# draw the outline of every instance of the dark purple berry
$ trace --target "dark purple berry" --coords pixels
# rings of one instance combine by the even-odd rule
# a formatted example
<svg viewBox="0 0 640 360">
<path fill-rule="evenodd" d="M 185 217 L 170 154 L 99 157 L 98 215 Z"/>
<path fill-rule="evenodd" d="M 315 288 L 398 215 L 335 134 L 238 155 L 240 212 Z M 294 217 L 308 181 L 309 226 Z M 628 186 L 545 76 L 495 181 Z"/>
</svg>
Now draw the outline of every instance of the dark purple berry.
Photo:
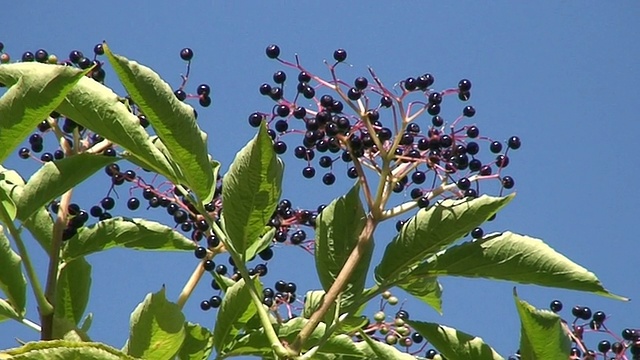
<svg viewBox="0 0 640 360">
<path fill-rule="evenodd" d="M 498 141 L 493 141 L 490 146 L 490 151 L 494 153 L 500 153 L 502 150 L 502 143 L 501 143 Z"/>
<path fill-rule="evenodd" d="M 305 178 L 313 178 L 315 175 L 315 170 L 313 167 L 309 166 L 303 169 L 302 173 Z"/>
<path fill-rule="evenodd" d="M 214 262 L 215 261 L 209 260 L 205 260 L 205 261 L 203 264 L 203 268 L 207 271 L 214 271 L 216 266 Z"/>
<path fill-rule="evenodd" d="M 417 206 L 422 209 L 425 208 L 427 208 L 429 205 L 429 200 L 428 196 L 421 196 L 417 201 Z"/>
<path fill-rule="evenodd" d="M 196 258 L 201 259 L 205 258 L 207 254 L 207 249 L 201 246 L 195 249 L 194 252 Z"/>
<path fill-rule="evenodd" d="M 460 190 L 466 190 L 470 188 L 471 184 L 470 180 L 467 178 L 463 177 L 458 180 L 457 185 Z"/>
<path fill-rule="evenodd" d="M 512 136 L 508 141 L 508 147 L 511 149 L 515 150 L 519 148 L 520 148 L 521 144 L 520 138 L 516 136 Z"/>
<path fill-rule="evenodd" d="M 127 201 L 127 206 L 129 210 L 135 210 L 139 208 L 140 204 L 139 198 L 133 197 Z"/>
<path fill-rule="evenodd" d="M 347 51 L 341 48 L 336 50 L 335 50 L 333 54 L 334 59 L 338 62 L 343 62 L 347 57 Z"/>
<path fill-rule="evenodd" d="M 261 113 L 255 112 L 251 114 L 248 119 L 249 120 L 249 124 L 253 127 L 259 127 L 264 117 Z"/>
<path fill-rule="evenodd" d="M 472 84 L 471 83 L 468 79 L 461 79 L 458 84 L 458 88 L 460 92 L 468 92 L 471 88 Z"/>
<path fill-rule="evenodd" d="M 560 312 L 562 310 L 563 306 L 562 302 L 558 300 L 553 300 L 550 304 L 550 310 L 556 313 Z"/>
<path fill-rule="evenodd" d="M 322 182 L 326 185 L 331 185 L 335 183 L 336 178 L 334 174 L 332 173 L 328 173 L 324 175 L 323 174 Z"/>
<path fill-rule="evenodd" d="M 368 80 L 364 77 L 359 77 L 355 79 L 354 84 L 355 88 L 359 90 L 363 90 L 367 88 L 368 84 Z"/>
<path fill-rule="evenodd" d="M 101 205 L 104 210 L 112 210 L 115 205 L 115 200 L 111 197 L 106 197 L 101 200 Z"/>
<path fill-rule="evenodd" d="M 486 176 L 491 175 L 492 171 L 491 167 L 489 165 L 485 165 L 480 168 L 479 173 L 482 176 Z"/>
<path fill-rule="evenodd" d="M 472 238 L 477 239 L 482 238 L 482 237 L 484 234 L 483 228 L 477 227 L 471 231 L 471 234 Z"/>
<path fill-rule="evenodd" d="M 280 49 L 277 45 L 273 44 L 270 44 L 266 49 L 266 54 L 268 58 L 273 59 L 277 59 L 280 54 Z"/>
<path fill-rule="evenodd" d="M 502 186 L 506 189 L 510 189 L 514 187 L 515 183 L 514 179 L 510 176 L 506 176 L 502 178 L 501 183 L 502 181 Z"/>
<path fill-rule="evenodd" d="M 183 101 L 186 99 L 187 95 L 185 91 L 181 89 L 179 89 L 175 91 L 174 94 L 179 101 Z"/>
<path fill-rule="evenodd" d="M 28 52 L 24 52 L 22 56 L 22 62 L 32 62 L 35 60 L 35 56 L 32 52 L 26 51 Z"/>
<path fill-rule="evenodd" d="M 287 77 L 285 72 L 283 71 L 278 71 L 273 74 L 273 79 L 275 83 L 279 84 L 283 84 L 286 80 Z"/>
<path fill-rule="evenodd" d="M 30 156 L 30 151 L 28 148 L 24 147 L 19 150 L 18 154 L 21 159 L 28 159 Z"/>
<path fill-rule="evenodd" d="M 208 300 L 204 300 L 200 303 L 200 307 L 203 311 L 207 311 L 211 309 L 211 305 Z"/>
<path fill-rule="evenodd" d="M 182 60 L 186 61 L 190 61 L 193 57 L 194 54 L 191 48 L 185 48 L 180 51 L 180 56 Z"/>
<path fill-rule="evenodd" d="M 463 115 L 466 117 L 472 117 L 475 115 L 476 111 L 474 107 L 470 106 L 466 106 L 463 110 Z"/>
</svg>

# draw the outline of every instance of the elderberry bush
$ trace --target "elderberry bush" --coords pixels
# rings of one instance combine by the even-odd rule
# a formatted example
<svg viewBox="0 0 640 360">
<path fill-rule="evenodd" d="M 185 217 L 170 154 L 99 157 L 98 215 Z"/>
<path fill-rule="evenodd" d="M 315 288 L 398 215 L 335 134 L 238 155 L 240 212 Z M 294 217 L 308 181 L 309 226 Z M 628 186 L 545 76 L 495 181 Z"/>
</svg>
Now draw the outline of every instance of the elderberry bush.
<svg viewBox="0 0 640 360">
<path fill-rule="evenodd" d="M 10 265 L 0 269 L 0 317 L 18 321 L 40 333 L 41 342 L 31 342 L 0 354 L 91 358 L 100 351 L 118 358 L 223 358 L 251 355 L 267 359 L 502 359 L 491 347 L 475 337 L 425 317 L 425 312 L 406 308 L 393 291 L 399 288 L 441 313 L 442 308 L 440 276 L 481 277 L 591 292 L 625 300 L 607 291 L 596 277 L 537 239 L 508 231 L 488 233 L 483 225 L 514 198 L 515 180 L 507 173 L 513 152 L 521 147 L 521 138 L 495 139 L 481 131 L 471 99 L 472 82 L 464 78 L 452 87 L 436 88 L 435 75 L 428 73 L 402 79 L 387 87 L 372 69 L 353 79 L 342 79 L 338 73 L 347 60 L 347 50 L 335 50 L 325 78 L 306 69 L 296 55 L 294 63 L 284 59 L 277 44 L 266 47 L 266 56 L 284 66 L 257 90 L 275 103 L 269 110 L 249 112 L 248 123 L 258 132 L 233 159 L 214 159 L 209 153 L 207 136 L 197 125 L 198 112 L 189 103 L 205 107 L 212 105 L 210 85 L 200 83 L 192 93 L 187 86 L 195 53 L 187 47 L 178 53 L 187 66 L 178 88 L 172 88 L 151 69 L 112 52 L 105 42 L 95 46 L 91 57 L 75 49 L 64 60 L 42 49 L 25 53 L 14 63 L 0 42 L 0 83 L 8 88 L 0 102 L 0 160 L 13 155 L 40 166 L 28 179 L 14 170 L 0 167 L 0 256 Z M 130 336 L 123 350 L 90 339 L 91 319 L 83 316 L 89 305 L 91 268 L 85 256 L 115 247 L 192 252 L 197 266 L 175 301 L 168 300 L 164 288 L 148 295 L 132 313 Z M 522 342 L 517 356 L 533 360 L 540 352 L 556 358 L 577 358 L 569 340 L 589 356 L 576 321 L 567 333 L 568 323 L 552 312 L 539 311 L 513 294 L 522 324 Z M 353 184 L 343 195 L 308 209 L 300 207 L 281 185 L 285 167 L 280 155 L 292 154 L 304 182 L 319 177 L 318 186 L 333 186 L 341 175 Z M 311 260 L 322 288 L 309 288 L 269 269 L 284 246 L 294 247 Z M 50 265 L 45 284 L 35 273 L 22 237 L 29 233 L 49 255 Z M 79 204 L 72 199 L 80 184 L 97 173 L 107 185 L 93 203 Z M 620 342 L 598 344 L 600 354 L 620 358 L 627 350 L 635 356 L 637 337 L 631 328 Z M 215 326 L 187 321 L 182 312 L 184 306 L 198 307 L 205 314 L 215 314 Z M 576 317 L 588 321 L 593 330 L 606 329 L 604 313 L 587 314 L 586 308 L 574 308 Z M 25 314 L 27 277 L 35 295 L 39 314 Z M 108 64 L 127 92 L 118 96 L 106 84 Z M 395 221 L 397 233 L 391 239 L 381 236 L 377 226 L 386 221 Z M 193 290 L 201 283 L 210 288 L 207 298 L 192 299 Z M 441 110 L 445 106 L 458 106 L 457 115 L 448 119 Z M 384 250 L 380 260 L 373 260 L 374 240 Z M 230 164 L 226 174 L 219 174 L 221 162 Z M 554 302 L 551 309 L 557 312 L 562 304 Z M 163 220 L 148 219 L 151 211 Z M 544 328 L 535 325 L 541 321 L 552 325 Z M 367 305 L 380 304 L 372 313 Z"/>
</svg>

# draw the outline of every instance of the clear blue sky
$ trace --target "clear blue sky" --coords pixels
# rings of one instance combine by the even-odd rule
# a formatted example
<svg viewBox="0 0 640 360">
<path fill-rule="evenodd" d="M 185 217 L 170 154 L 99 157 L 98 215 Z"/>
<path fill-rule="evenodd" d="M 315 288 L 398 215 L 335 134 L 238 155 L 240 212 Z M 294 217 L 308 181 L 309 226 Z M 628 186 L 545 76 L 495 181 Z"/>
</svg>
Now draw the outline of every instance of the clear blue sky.
<svg viewBox="0 0 640 360">
<path fill-rule="evenodd" d="M 91 4 L 77 1 L 15 1 L 5 5 L 0 41 L 15 60 L 23 51 L 44 48 L 63 58 L 74 48 L 89 54 L 96 43 L 106 40 L 114 51 L 152 67 L 176 88 L 185 66 L 177 54 L 182 47 L 191 47 L 195 53 L 190 91 L 202 81 L 212 85 L 213 106 L 207 109 L 198 108 L 200 125 L 210 136 L 210 152 L 227 167 L 236 152 L 254 133 L 245 120 L 252 111 L 269 111 L 272 103 L 258 94 L 258 86 L 283 66 L 264 57 L 265 45 L 279 43 L 284 58 L 291 59 L 296 52 L 310 70 L 325 74 L 322 59 L 330 59 L 334 48 L 347 48 L 351 68 L 343 67 L 345 80 L 364 73 L 370 64 L 387 84 L 427 72 L 434 74 L 439 89 L 455 86 L 462 77 L 473 81 L 472 105 L 479 111 L 474 119 L 483 133 L 500 140 L 519 134 L 524 146 L 513 154 L 509 172 L 516 180 L 517 197 L 485 231 L 511 230 L 544 239 L 549 245 L 596 273 L 610 291 L 636 300 L 624 303 L 577 292 L 518 285 L 520 296 L 541 308 L 557 297 L 568 307 L 579 303 L 610 314 L 609 326 L 617 333 L 625 327 L 640 327 L 637 224 L 640 196 L 634 185 L 639 175 L 637 136 L 640 132 L 637 104 L 640 49 L 640 4 L 634 1 L 461 2 L 345 2 L 341 1 L 197 2 L 112 2 Z M 121 348 L 128 334 L 129 314 L 148 292 L 154 292 L 166 283 L 169 298 L 175 299 L 196 263 L 192 254 L 164 254 L 114 250 L 88 257 L 94 267 L 92 297 L 87 310 L 95 313 L 91 337 Z M 482 337 L 506 357 L 518 348 L 519 324 L 511 295 L 513 283 L 444 278 L 444 314 L 442 318 L 428 307 L 410 300 L 406 306 L 413 318 L 440 322 Z M 332 188 L 324 187 L 318 178 L 308 181 L 299 175 L 303 164 L 288 157 L 284 193 L 296 206 L 313 208 L 346 191 L 350 182 L 342 176 Z M 299 296 L 308 288 L 318 286 L 311 256 L 296 248 L 280 248 L 270 266 L 269 285 L 281 278 L 299 283 Z M 207 281 L 199 287 L 185 309 L 187 319 L 212 327 L 215 312 L 200 312 L 198 302 L 212 294 Z M 106 194 L 109 180 L 102 175 L 76 193 L 76 201 L 88 208 Z M 34 332 L 14 322 L 0 323 L 0 348 L 13 347 L 16 339 L 35 340 Z M 391 225 L 377 234 L 377 259 L 394 232 Z M 34 166 L 14 158 L 6 166 L 33 172 Z M 35 247 L 39 271 L 43 277 L 47 261 Z M 36 320 L 35 303 L 30 300 L 30 317 Z M 589 343 L 595 347 L 599 335 Z"/>
</svg>

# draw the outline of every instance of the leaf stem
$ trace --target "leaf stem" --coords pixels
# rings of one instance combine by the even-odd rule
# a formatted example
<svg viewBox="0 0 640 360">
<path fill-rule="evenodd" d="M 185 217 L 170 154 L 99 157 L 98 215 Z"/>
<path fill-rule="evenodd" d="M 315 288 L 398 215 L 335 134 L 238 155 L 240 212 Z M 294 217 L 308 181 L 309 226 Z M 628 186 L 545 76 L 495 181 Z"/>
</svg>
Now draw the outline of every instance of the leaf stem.
<svg viewBox="0 0 640 360">
<path fill-rule="evenodd" d="M 205 271 L 203 266 L 201 262 L 196 265 L 196 267 L 192 274 L 183 288 L 177 300 L 177 304 L 180 309 L 184 309 L 183 308 L 186 302 L 192 293 L 195 287 L 198 283 L 203 275 Z"/>
<path fill-rule="evenodd" d="M 0 205 L 0 216 L 3 222 L 7 227 L 16 244 L 18 251 L 23 263 L 30 284 L 35 296 L 41 314 L 53 314 L 53 306 L 48 302 L 39 280 L 32 263 L 26 247 L 21 237 L 20 232 L 15 226 L 9 215 L 4 207 Z"/>
<path fill-rule="evenodd" d="M 324 317 L 346 285 L 356 267 L 360 261 L 365 251 L 364 250 L 369 241 L 372 241 L 372 235 L 376 227 L 377 223 L 371 216 L 368 216 L 363 230 L 358 239 L 357 245 L 352 251 L 334 282 L 325 295 L 321 305 L 311 316 L 309 320 L 297 336 L 291 347 L 295 352 L 299 354 L 304 344 L 313 331 Z"/>
</svg>

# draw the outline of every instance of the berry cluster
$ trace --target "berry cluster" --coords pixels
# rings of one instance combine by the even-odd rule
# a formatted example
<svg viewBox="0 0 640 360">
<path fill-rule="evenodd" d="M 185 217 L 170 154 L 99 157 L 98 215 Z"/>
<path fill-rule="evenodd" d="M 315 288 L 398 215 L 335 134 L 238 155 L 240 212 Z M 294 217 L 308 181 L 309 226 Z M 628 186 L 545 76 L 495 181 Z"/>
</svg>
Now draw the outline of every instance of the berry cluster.
<svg viewBox="0 0 640 360">
<path fill-rule="evenodd" d="M 640 359 L 640 329 L 625 328 L 619 336 L 609 329 L 607 327 L 605 323 L 607 319 L 606 313 L 602 311 L 593 312 L 589 307 L 577 305 L 571 309 L 571 314 L 573 319 L 570 323 L 566 320 L 562 320 L 574 345 L 571 349 L 568 358 L 574 360 L 594 360 L 598 359 L 611 360 L 625 360 L 629 359 L 636 360 Z M 593 335 L 598 334 L 606 334 L 608 338 L 599 340 L 595 350 L 588 347 L 585 342 L 585 335 L 590 333 Z M 563 303 L 558 300 L 554 300 L 549 304 L 549 309 L 555 313 L 560 313 L 563 308 Z M 519 350 L 515 355 L 511 356 L 508 360 L 516 360 L 520 359 Z M 631 353 L 631 357 L 627 357 L 627 353 Z"/>
<path fill-rule="evenodd" d="M 337 77 L 335 69 L 346 60 L 347 54 L 344 49 L 337 49 L 333 55 L 335 63 L 328 65 L 331 75 L 331 80 L 325 80 L 313 74 L 300 65 L 297 56 L 295 64 L 280 59 L 280 49 L 275 44 L 266 48 L 267 56 L 298 72 L 294 95 L 284 96 L 288 77 L 284 70 L 273 73 L 273 84 L 265 83 L 260 86 L 259 92 L 276 102 L 270 113 L 254 112 L 248 118 L 250 125 L 257 126 L 265 119 L 269 125 L 269 132 L 274 140 L 274 150 L 281 155 L 290 148 L 284 138 L 290 134 L 300 134 L 303 141 L 293 149 L 294 156 L 306 163 L 302 170 L 303 178 L 314 178 L 318 168 L 312 163 L 317 157 L 317 166 L 326 171 L 322 177 L 323 184 L 332 185 L 336 180 L 336 161 L 347 163 L 346 175 L 353 179 L 366 176 L 361 168 L 368 168 L 381 175 L 382 163 L 389 162 L 393 171 L 384 181 L 390 181 L 395 193 L 402 193 L 411 186 L 410 194 L 420 208 L 429 206 L 430 193 L 437 184 L 454 183 L 458 186 L 452 190 L 455 197 L 474 197 L 479 195 L 478 180 L 498 179 L 503 189 L 512 189 L 515 184 L 513 177 L 501 174 L 510 163 L 509 152 L 521 146 L 520 139 L 515 135 L 503 143 L 481 135 L 477 125 L 464 125 L 463 121 L 474 116 L 477 112 L 473 106 L 463 106 L 462 113 L 450 122 L 440 115 L 444 97 L 455 95 L 464 102 L 470 99 L 471 82 L 467 79 L 460 80 L 457 87 L 441 91 L 433 90 L 434 76 L 428 73 L 400 81 L 398 91 L 385 87 L 370 68 L 371 79 L 362 76 L 349 83 Z M 486 143 L 492 158 L 488 161 L 479 158 L 482 143 Z M 432 186 L 423 187 L 431 175 Z M 431 121 L 421 119 L 428 114 Z"/>
<path fill-rule="evenodd" d="M 390 292 L 386 291 L 381 295 L 380 308 L 372 317 L 373 321 L 369 320 L 362 330 L 374 339 L 384 342 L 389 345 L 395 345 L 413 355 L 424 354 L 425 359 L 433 359 L 439 353 L 433 349 L 426 349 L 428 343 L 420 333 L 414 332 L 406 322 L 410 317 L 409 312 L 403 309 L 398 310 L 392 320 L 389 320 L 386 312 L 384 311 L 387 305 L 394 306 L 398 304 L 399 299 Z M 353 338 L 357 341 L 361 340 L 356 333 Z M 440 353 L 441 359 L 445 359 Z"/>
</svg>

